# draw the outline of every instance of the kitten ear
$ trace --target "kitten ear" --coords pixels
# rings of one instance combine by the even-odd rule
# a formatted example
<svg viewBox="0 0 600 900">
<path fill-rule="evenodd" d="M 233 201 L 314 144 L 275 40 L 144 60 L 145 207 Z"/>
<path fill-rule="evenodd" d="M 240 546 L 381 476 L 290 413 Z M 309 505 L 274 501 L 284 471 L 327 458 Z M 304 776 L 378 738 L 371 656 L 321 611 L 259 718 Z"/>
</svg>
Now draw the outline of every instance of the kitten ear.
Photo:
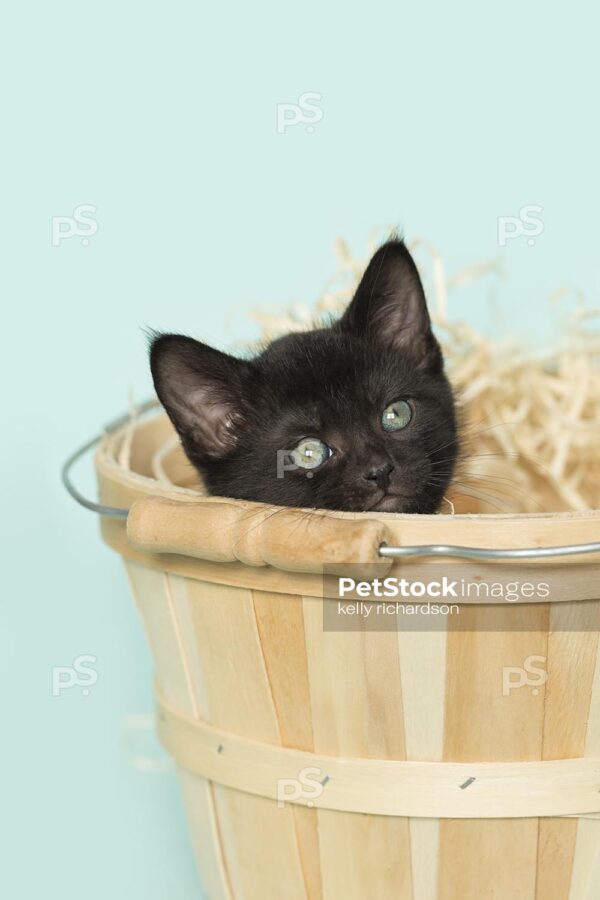
<svg viewBox="0 0 600 900">
<path fill-rule="evenodd" d="M 433 334 L 422 283 L 416 266 L 410 253 L 401 239 L 391 239 L 380 247 L 373 256 L 360 282 L 353 299 L 339 323 L 342 329 L 370 336 L 398 350 L 409 352 L 414 356 L 417 367 L 421 369 L 440 370 L 443 364 L 440 348 Z"/>
<path fill-rule="evenodd" d="M 236 445 L 236 428 L 243 421 L 244 385 L 251 365 L 221 352 L 191 338 L 179 335 L 163 334 L 153 340 L 150 351 L 150 364 L 155 388 L 159 398 L 181 438 L 185 449 L 200 457 L 218 458 L 227 454 Z"/>
</svg>

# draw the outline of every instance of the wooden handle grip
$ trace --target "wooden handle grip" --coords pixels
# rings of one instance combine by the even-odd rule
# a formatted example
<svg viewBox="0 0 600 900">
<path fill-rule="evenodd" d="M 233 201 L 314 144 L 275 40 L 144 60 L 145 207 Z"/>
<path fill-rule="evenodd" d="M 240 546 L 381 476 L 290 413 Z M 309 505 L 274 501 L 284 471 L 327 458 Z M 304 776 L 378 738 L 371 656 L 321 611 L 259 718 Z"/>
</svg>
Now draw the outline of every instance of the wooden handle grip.
<svg viewBox="0 0 600 900">
<path fill-rule="evenodd" d="M 149 497 L 136 501 L 130 511 L 127 522 L 127 538 L 137 548 L 148 552 L 178 554 L 218 562 L 241 562 L 251 566 L 273 566 L 287 571 L 318 573 L 324 566 L 339 566 L 347 564 L 376 565 L 380 574 L 391 567 L 391 560 L 383 560 L 378 554 L 380 543 L 392 541 L 392 536 L 384 522 L 368 519 L 354 520 L 301 510 L 240 503 L 219 498 L 209 498 L 196 501 L 178 501 L 157 497 Z"/>
</svg>

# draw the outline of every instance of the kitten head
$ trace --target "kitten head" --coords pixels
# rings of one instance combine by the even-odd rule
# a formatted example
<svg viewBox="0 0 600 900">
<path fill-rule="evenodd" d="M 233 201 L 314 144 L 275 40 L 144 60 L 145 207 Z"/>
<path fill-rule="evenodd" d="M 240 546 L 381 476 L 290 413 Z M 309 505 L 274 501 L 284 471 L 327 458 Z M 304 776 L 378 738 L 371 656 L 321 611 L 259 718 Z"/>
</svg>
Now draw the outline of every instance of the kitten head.
<svg viewBox="0 0 600 900">
<path fill-rule="evenodd" d="M 151 345 L 151 367 L 156 391 L 179 435 L 188 458 L 200 472 L 210 493 L 294 507 L 429 513 L 438 509 L 453 472 L 459 448 L 453 394 L 444 373 L 441 351 L 432 331 L 422 285 L 414 262 L 402 240 L 390 240 L 375 253 L 344 316 L 329 327 L 279 337 L 254 359 L 237 359 L 185 336 L 162 334 Z"/>
</svg>

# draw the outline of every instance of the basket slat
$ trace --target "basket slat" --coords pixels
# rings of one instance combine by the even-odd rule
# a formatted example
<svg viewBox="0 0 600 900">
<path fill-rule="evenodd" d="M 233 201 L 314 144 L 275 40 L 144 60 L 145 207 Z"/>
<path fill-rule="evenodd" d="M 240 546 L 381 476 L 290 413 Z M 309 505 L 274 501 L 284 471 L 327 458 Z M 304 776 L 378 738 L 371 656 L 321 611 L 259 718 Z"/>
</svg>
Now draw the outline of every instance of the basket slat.
<svg viewBox="0 0 600 900">
<path fill-rule="evenodd" d="M 303 612 L 301 598 L 297 596 L 275 594 L 262 591 L 253 591 L 254 607 L 261 645 L 277 715 L 282 746 L 311 751 L 314 747 L 311 715 L 307 714 L 310 709 L 310 694 Z M 317 813 L 316 809 L 294 805 L 293 809 L 299 853 L 308 898 L 319 898 L 322 893 L 320 846 Z"/>
<path fill-rule="evenodd" d="M 543 758 L 580 757 L 585 753 L 586 733 L 590 702 L 595 674 L 598 641 L 597 622 L 597 610 L 593 604 L 574 603 L 566 605 L 553 605 L 550 609 L 547 660 L 548 679 L 546 683 L 544 713 Z M 572 878 L 577 834 L 582 822 L 575 820 L 541 820 L 539 824 L 537 890 L 539 897 L 554 896 L 568 900 Z"/>
<path fill-rule="evenodd" d="M 406 755 L 397 635 L 393 633 L 338 633 L 323 631 L 323 599 L 303 598 L 315 752 L 334 756 L 376 756 L 382 759 L 405 759 Z M 358 898 L 367 883 L 374 897 L 412 897 L 409 823 L 406 819 L 388 819 L 374 815 L 367 820 L 360 816 L 319 809 L 319 829 L 324 896 Z M 374 709 L 382 729 L 370 728 Z M 319 766 L 327 778 L 334 774 Z"/>
<path fill-rule="evenodd" d="M 600 820 L 582 819 L 578 823 L 574 852 L 572 879 L 569 896 L 569 900 L 592 900 L 600 894 Z M 595 659 L 595 671 L 593 676 L 588 716 L 585 724 L 587 728 L 585 736 L 585 756 L 592 757 L 600 752 L 600 653 L 598 644 Z"/>
<path fill-rule="evenodd" d="M 504 666 L 521 664 L 530 656 L 546 657 L 548 605 L 495 609 L 497 631 L 482 630 L 485 610 L 473 607 L 464 610 L 463 629 L 471 627 L 471 631 L 449 632 L 448 637 L 444 755 L 445 760 L 474 761 L 480 759 L 499 761 L 522 760 L 539 760 L 541 756 L 543 717 L 543 697 L 521 689 L 503 697 L 502 676 Z M 485 822 L 442 821 L 440 840 L 440 896 L 444 899 L 461 895 L 467 900 L 476 900 L 494 887 L 499 896 L 514 897 L 518 900 L 532 900 L 536 877 L 538 824 L 535 819 L 512 819 L 498 825 Z M 507 859 L 517 859 L 517 866 L 506 866 Z M 501 630 L 504 618 L 507 631 Z M 486 875 L 482 882 L 482 868 Z"/>
<path fill-rule="evenodd" d="M 406 753 L 407 759 L 427 761 L 441 761 L 443 756 L 446 656 L 447 637 L 445 632 L 406 632 L 400 629 L 397 634 L 398 643 L 404 718 Z M 421 900 L 436 900 L 437 895 L 440 837 L 440 821 L 433 819 L 411 818 L 409 824 L 413 895 Z"/>
<path fill-rule="evenodd" d="M 204 687 L 205 679 L 191 637 L 190 619 L 184 580 L 128 561 L 126 565 L 127 573 L 154 657 L 159 688 L 168 701 L 193 718 L 207 718 L 209 713 Z M 187 800 L 188 817 L 204 884 L 211 898 L 231 900 L 232 895 L 225 867 L 219 830 L 217 826 L 213 787 L 206 779 L 181 771 L 181 784 Z"/>
<path fill-rule="evenodd" d="M 262 653 L 254 611 L 252 592 L 220 585 L 216 586 L 197 581 L 187 583 L 194 638 L 208 676 L 206 683 L 210 720 L 217 726 L 278 745 L 281 739 L 275 708 Z M 272 802 L 219 785 L 215 789 L 218 822 L 223 838 L 226 864 L 235 897 L 258 896 L 260 891 L 277 896 L 277 885 L 284 885 L 285 889 L 281 896 L 289 899 L 304 896 L 302 868 L 297 842 L 294 816 L 291 806 L 281 810 L 276 831 L 272 831 Z"/>
</svg>

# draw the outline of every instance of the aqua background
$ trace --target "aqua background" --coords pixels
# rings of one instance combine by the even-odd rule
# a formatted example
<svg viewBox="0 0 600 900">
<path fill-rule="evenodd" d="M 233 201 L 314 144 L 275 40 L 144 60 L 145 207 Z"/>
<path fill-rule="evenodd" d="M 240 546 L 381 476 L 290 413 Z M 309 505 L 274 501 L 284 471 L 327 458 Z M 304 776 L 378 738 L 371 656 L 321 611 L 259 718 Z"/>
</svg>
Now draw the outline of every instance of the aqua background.
<svg viewBox="0 0 600 900">
<path fill-rule="evenodd" d="M 518 331 L 537 342 L 559 331 L 547 296 L 562 286 L 580 287 L 592 303 L 599 302 L 598 227 L 598 10 L 591 1 L 555 6 L 540 2 L 457 3 L 306 3 L 202 4 L 184 0 L 20 2 L 4 5 L 0 18 L 0 66 L 3 70 L 1 231 L 2 375 L 4 415 L 2 632 L 3 784 L 0 812 L 4 827 L 0 890 L 4 898 L 184 900 L 200 895 L 175 779 L 148 733 L 138 732 L 134 747 L 156 760 L 154 774 L 135 767 L 126 717 L 152 711 L 150 661 L 118 558 L 101 544 L 94 516 L 73 505 L 61 488 L 57 472 L 65 455 L 126 406 L 129 388 L 141 399 L 150 393 L 141 325 L 184 330 L 225 347 L 252 335 L 247 310 L 315 299 L 333 268 L 333 241 L 343 235 L 360 256 L 373 226 L 391 223 L 434 243 L 452 272 L 480 259 L 501 258 L 506 278 L 494 285 L 485 280 L 456 300 L 452 312 L 488 330 Z M 98 679 L 85 697 L 79 688 L 51 695 L 51 670 L 85 654 L 96 656 Z M 51 246 L 51 217 L 71 214 L 79 204 L 95 205 L 98 228 L 86 247 L 79 236 Z M 531 247 L 523 236 L 498 247 L 498 216 L 516 216 L 527 203 L 543 207 L 543 230 Z M 322 116 L 311 133 L 303 123 L 277 133 L 277 102 L 294 103 L 305 92 L 319 93 Z M 80 470 L 81 485 L 92 488 L 89 466 Z"/>
</svg>

